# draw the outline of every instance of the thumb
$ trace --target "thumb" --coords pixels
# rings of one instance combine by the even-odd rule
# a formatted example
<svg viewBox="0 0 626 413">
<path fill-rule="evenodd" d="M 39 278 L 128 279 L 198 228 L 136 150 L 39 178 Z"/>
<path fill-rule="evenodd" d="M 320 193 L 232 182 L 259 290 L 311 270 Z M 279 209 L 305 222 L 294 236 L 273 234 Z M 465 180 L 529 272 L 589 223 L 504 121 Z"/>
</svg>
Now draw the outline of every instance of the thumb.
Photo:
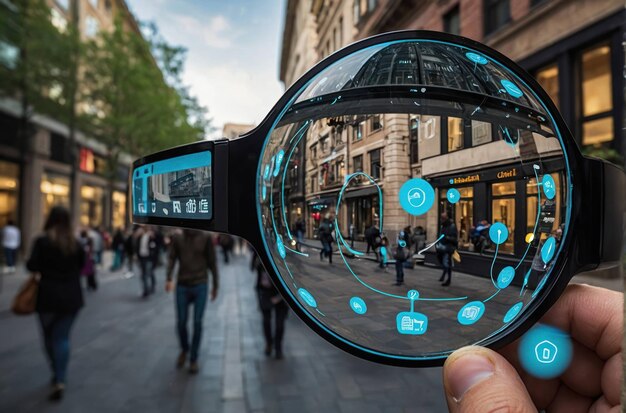
<svg viewBox="0 0 626 413">
<path fill-rule="evenodd" d="M 529 412 L 536 412 L 537 410 L 515 368 L 501 355 L 487 348 L 476 346 L 468 346 L 460 349 L 451 354 L 445 362 L 443 370 L 444 386 L 449 410 L 454 413 L 475 412 L 498 412 L 502 411 Z"/>
</svg>

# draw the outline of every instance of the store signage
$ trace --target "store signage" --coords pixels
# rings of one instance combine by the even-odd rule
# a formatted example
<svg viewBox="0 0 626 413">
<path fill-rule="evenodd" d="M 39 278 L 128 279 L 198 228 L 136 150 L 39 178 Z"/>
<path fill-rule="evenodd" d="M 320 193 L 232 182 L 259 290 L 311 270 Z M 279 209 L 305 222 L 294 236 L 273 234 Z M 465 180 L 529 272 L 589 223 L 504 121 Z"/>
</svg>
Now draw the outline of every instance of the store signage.
<svg viewBox="0 0 626 413">
<path fill-rule="evenodd" d="M 496 176 L 499 180 L 500 179 L 512 178 L 517 176 L 517 169 L 515 168 L 514 168 L 507 170 L 498 172 Z"/>
<path fill-rule="evenodd" d="M 479 174 L 475 174 L 473 175 L 469 175 L 461 177 L 457 177 L 450 179 L 450 184 L 463 184 L 468 183 L 479 182 L 481 179 Z"/>
</svg>

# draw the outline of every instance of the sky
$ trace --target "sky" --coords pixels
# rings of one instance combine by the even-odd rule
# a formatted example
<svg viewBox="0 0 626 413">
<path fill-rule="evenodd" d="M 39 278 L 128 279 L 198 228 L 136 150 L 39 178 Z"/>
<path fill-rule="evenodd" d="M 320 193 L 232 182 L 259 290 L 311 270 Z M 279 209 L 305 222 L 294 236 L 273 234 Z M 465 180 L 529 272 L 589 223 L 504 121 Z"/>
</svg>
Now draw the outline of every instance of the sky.
<svg viewBox="0 0 626 413">
<path fill-rule="evenodd" d="M 284 0 L 257 1 L 250 0 L 125 0 L 137 20 L 155 22 L 164 38 L 172 45 L 183 46 L 188 49 L 183 81 L 190 87 L 191 91 L 208 110 L 216 130 L 210 134 L 210 138 L 221 137 L 222 125 L 227 122 L 248 123 L 258 125 L 283 93 L 283 86 L 279 79 L 279 63 L 285 7 Z"/>
</svg>

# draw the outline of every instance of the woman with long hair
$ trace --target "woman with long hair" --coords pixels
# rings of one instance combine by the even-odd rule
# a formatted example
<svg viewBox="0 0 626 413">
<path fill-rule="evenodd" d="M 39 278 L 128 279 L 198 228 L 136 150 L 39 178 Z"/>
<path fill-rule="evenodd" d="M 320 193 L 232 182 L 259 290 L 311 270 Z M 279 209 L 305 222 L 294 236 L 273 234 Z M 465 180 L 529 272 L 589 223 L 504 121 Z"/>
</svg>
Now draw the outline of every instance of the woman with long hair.
<svg viewBox="0 0 626 413">
<path fill-rule="evenodd" d="M 61 400 L 65 386 L 67 366 L 69 361 L 70 347 L 69 339 L 70 331 L 79 310 L 84 305 L 80 281 L 80 274 L 85 260 L 83 250 L 74 235 L 69 212 L 65 207 L 55 206 L 51 210 L 44 226 L 44 233 L 35 240 L 27 266 L 31 272 L 40 274 L 39 287 L 36 309 L 38 313 L 46 352 L 52 372 L 52 391 L 49 396 L 50 400 Z"/>
</svg>

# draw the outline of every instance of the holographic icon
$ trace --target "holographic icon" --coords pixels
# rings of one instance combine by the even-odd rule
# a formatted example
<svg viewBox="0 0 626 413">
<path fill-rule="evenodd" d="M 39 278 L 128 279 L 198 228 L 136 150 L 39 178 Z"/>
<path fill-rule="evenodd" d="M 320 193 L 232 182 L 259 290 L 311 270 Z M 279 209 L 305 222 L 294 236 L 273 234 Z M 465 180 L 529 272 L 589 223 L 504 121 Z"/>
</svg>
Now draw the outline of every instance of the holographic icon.
<svg viewBox="0 0 626 413">
<path fill-rule="evenodd" d="M 263 179 L 266 180 L 269 178 L 270 170 L 270 165 L 266 163 L 263 175 Z"/>
<path fill-rule="evenodd" d="M 421 313 L 417 312 L 399 312 L 396 318 L 396 322 L 397 330 L 400 334 L 409 335 L 421 335 L 425 333 L 427 329 L 428 325 L 428 320 L 427 316 Z"/>
<path fill-rule="evenodd" d="M 512 96 L 516 98 L 522 97 L 523 93 L 516 84 L 506 79 L 502 79 L 500 82 L 504 88 L 507 93 L 511 96 Z"/>
<path fill-rule="evenodd" d="M 298 289 L 298 293 L 302 299 L 303 299 L 306 304 L 313 308 L 316 308 L 317 306 L 316 300 L 310 292 L 303 288 Z"/>
<path fill-rule="evenodd" d="M 276 156 L 275 161 L 273 175 L 275 177 L 277 177 L 280 169 L 283 158 L 285 153 L 284 150 L 280 150 Z"/>
<path fill-rule="evenodd" d="M 276 237 L 277 249 L 280 256 L 284 259 L 286 255 L 286 250 L 284 244 L 280 235 L 277 235 Z"/>
<path fill-rule="evenodd" d="M 555 344 L 548 340 L 543 340 L 535 346 L 535 355 L 537 359 L 540 363 L 546 364 L 554 362 L 556 357 L 558 353 L 558 348 Z"/>
<path fill-rule="evenodd" d="M 172 203 L 173 208 L 173 212 L 176 213 L 181 213 L 181 205 L 180 201 L 173 201 L 173 205 Z"/>
<path fill-rule="evenodd" d="M 542 181 L 542 185 L 543 191 L 547 198 L 551 200 L 555 197 L 556 193 L 555 181 L 554 180 L 551 175 L 547 174 L 543 176 Z"/>
<path fill-rule="evenodd" d="M 544 243 L 541 249 L 541 257 L 544 263 L 547 264 L 554 256 L 556 248 L 556 241 L 554 237 L 549 237 Z"/>
<path fill-rule="evenodd" d="M 432 206 L 434 202 L 435 194 L 433 187 L 426 180 L 419 178 L 413 178 L 404 183 L 400 189 L 399 194 L 399 200 L 402 207 L 405 211 L 412 215 L 421 215 L 427 212 Z"/>
<path fill-rule="evenodd" d="M 474 52 L 466 52 L 466 57 L 473 62 L 476 63 L 483 65 L 488 63 L 488 61 L 485 57 Z"/>
<path fill-rule="evenodd" d="M 263 185 L 262 190 L 262 200 L 265 201 L 267 196 L 267 189 L 265 185 Z"/>
<path fill-rule="evenodd" d="M 523 307 L 523 302 L 519 302 L 515 304 L 507 311 L 507 312 L 504 317 L 503 320 L 504 323 L 508 323 L 514 319 L 520 312 Z"/>
<path fill-rule="evenodd" d="M 538 324 L 526 333 L 522 338 L 519 345 L 518 350 L 519 361 L 523 368 L 530 374 L 541 379 L 551 379 L 560 376 L 568 367 L 571 361 L 573 352 L 573 346 L 569 335 L 565 332 L 554 327 L 542 324 Z"/>
<path fill-rule="evenodd" d="M 463 306 L 459 311 L 457 315 L 457 319 L 460 324 L 465 325 L 471 325 L 477 322 L 481 318 L 484 313 L 485 309 L 483 302 L 479 301 L 473 301 Z"/>
<path fill-rule="evenodd" d="M 455 204 L 460 200 L 460 193 L 457 189 L 453 188 L 452 188 L 448 190 L 446 195 L 447 197 L 447 199 L 450 203 Z"/>
<path fill-rule="evenodd" d="M 506 288 L 510 285 L 514 278 L 515 274 L 515 269 L 511 266 L 505 266 L 500 272 L 498 276 L 497 283 L 497 288 L 502 289 Z"/>
<path fill-rule="evenodd" d="M 503 244 L 507 240 L 509 233 L 507 228 L 504 224 L 500 222 L 496 222 L 490 226 L 489 230 L 489 234 L 491 241 L 497 245 Z"/>
<path fill-rule="evenodd" d="M 365 314 L 367 310 L 367 306 L 365 302 L 362 298 L 358 297 L 352 297 L 350 300 L 350 306 L 352 310 L 356 313 L 360 315 Z"/>
</svg>

